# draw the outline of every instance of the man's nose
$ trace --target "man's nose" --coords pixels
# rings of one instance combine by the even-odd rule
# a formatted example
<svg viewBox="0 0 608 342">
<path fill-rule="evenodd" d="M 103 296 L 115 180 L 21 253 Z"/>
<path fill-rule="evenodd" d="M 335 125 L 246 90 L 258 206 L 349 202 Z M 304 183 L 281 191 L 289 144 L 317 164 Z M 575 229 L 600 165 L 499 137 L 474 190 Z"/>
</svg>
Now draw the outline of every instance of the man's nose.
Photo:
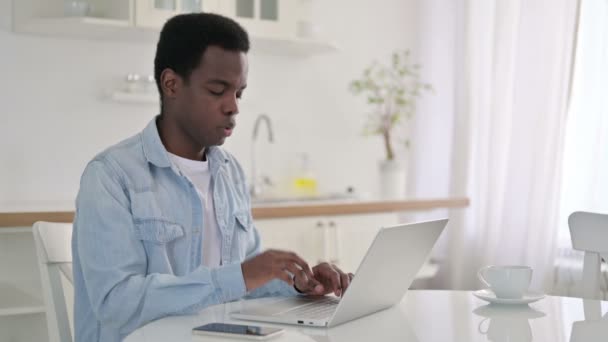
<svg viewBox="0 0 608 342">
<path fill-rule="evenodd" d="M 224 102 L 224 105 L 222 109 L 225 114 L 230 115 L 235 115 L 239 113 L 239 100 L 236 96 L 232 96 Z"/>
</svg>

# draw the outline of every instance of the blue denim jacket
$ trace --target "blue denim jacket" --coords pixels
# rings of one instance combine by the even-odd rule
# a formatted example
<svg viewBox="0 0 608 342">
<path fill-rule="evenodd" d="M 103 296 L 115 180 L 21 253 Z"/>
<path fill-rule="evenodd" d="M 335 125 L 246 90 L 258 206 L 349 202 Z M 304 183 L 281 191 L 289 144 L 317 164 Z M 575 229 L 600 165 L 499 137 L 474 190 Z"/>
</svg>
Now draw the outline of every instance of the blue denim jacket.
<svg viewBox="0 0 608 342">
<path fill-rule="evenodd" d="M 240 263 L 261 251 L 259 234 L 252 221 L 250 200 L 243 170 L 234 157 L 218 147 L 212 147 L 208 151 L 216 216 L 222 239 L 220 268 L 211 269 L 201 265 L 202 245 L 202 231 L 205 225 L 202 204 L 193 185 L 171 162 L 159 136 L 155 119 L 142 132 L 102 152 L 88 164 L 82 176 L 77 202 L 72 245 L 75 294 L 74 312 L 76 341 L 118 341 L 139 327 L 153 320 L 170 315 L 195 313 L 208 306 L 238 299 L 247 294 Z M 297 295 L 296 291 L 284 282 L 275 280 L 247 295 L 251 297 L 271 295 Z"/>
</svg>

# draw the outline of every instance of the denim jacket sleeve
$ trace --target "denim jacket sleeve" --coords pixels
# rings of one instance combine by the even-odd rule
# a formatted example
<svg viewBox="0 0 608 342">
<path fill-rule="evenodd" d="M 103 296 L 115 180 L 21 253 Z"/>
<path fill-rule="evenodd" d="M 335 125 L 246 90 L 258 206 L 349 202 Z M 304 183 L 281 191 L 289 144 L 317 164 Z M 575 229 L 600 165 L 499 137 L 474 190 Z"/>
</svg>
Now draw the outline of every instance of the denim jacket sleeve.
<svg viewBox="0 0 608 342">
<path fill-rule="evenodd" d="M 116 168 L 106 159 L 96 159 L 88 165 L 82 177 L 80 190 L 77 201 L 77 211 L 74 224 L 75 234 L 74 247 L 77 251 L 89 302 L 98 320 L 105 326 L 112 326 L 123 334 L 127 334 L 148 322 L 168 315 L 195 312 L 207 306 L 236 299 L 245 295 L 246 291 L 240 264 L 237 263 L 214 269 L 200 267 L 185 276 L 176 276 L 171 274 L 147 273 L 147 259 L 142 241 L 136 237 L 128 193 Z"/>
<path fill-rule="evenodd" d="M 258 298 L 270 296 L 294 296 L 299 294 L 294 288 L 283 281 L 279 279 L 274 279 L 269 282 L 263 286 L 252 291 L 247 294 L 246 298 Z M 254 225 L 255 241 L 254 246 L 248 255 L 247 259 L 251 258 L 257 255 L 262 252 L 260 236 L 258 230 Z"/>
</svg>

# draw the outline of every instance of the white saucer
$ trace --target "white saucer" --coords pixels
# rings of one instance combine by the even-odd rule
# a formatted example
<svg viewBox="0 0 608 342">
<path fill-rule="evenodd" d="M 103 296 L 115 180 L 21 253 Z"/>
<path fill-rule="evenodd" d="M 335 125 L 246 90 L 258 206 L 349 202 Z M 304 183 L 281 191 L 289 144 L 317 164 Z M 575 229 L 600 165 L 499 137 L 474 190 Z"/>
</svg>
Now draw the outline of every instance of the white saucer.
<svg viewBox="0 0 608 342">
<path fill-rule="evenodd" d="M 526 292 L 522 298 L 517 299 L 513 299 L 497 298 L 495 294 L 491 290 L 487 289 L 481 289 L 483 290 L 474 291 L 473 294 L 476 297 L 491 303 L 502 304 L 526 304 L 534 302 L 544 298 L 545 294 L 533 292 Z"/>
</svg>

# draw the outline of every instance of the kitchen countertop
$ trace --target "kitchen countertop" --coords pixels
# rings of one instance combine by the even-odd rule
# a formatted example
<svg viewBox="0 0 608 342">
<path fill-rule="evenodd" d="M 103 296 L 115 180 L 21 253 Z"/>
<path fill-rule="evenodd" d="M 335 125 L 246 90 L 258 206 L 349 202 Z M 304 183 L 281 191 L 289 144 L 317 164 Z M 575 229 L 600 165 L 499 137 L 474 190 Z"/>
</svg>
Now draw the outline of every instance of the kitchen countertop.
<svg viewBox="0 0 608 342">
<path fill-rule="evenodd" d="M 315 201 L 295 201 L 255 204 L 252 209 L 254 219 L 272 219 L 296 217 L 348 215 L 412 211 L 422 211 L 435 209 L 456 208 L 466 208 L 469 204 L 469 199 L 464 197 L 454 197 L 450 198 L 420 199 L 385 200 L 376 201 L 370 200 L 326 201 L 321 202 Z M 49 210 L 33 211 L 14 211 L 0 212 L 0 228 L 32 226 L 34 222 L 40 221 L 63 222 L 73 222 L 74 211 L 53 211 Z"/>
</svg>

